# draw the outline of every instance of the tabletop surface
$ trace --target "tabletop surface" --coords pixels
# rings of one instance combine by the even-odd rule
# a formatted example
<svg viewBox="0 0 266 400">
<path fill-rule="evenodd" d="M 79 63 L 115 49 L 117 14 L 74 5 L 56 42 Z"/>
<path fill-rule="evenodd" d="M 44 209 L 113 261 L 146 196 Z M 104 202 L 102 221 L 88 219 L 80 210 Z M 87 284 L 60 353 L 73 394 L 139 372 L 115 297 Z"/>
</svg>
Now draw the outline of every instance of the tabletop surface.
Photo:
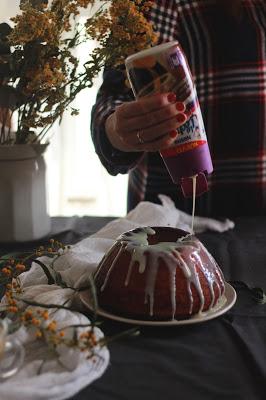
<svg viewBox="0 0 266 400">
<path fill-rule="evenodd" d="M 250 289 L 259 287 L 266 291 L 266 217 L 240 218 L 235 220 L 236 228 L 222 234 L 209 232 L 198 235 L 223 270 L 226 280 L 231 282 L 236 288 L 238 296 L 235 306 L 227 313 L 215 319 L 195 325 L 164 327 L 140 327 L 138 336 L 117 340 L 109 345 L 111 356 L 110 365 L 102 377 L 73 397 L 72 400 L 161 400 L 165 399 L 212 400 L 228 399 L 237 400 L 261 400 L 266 398 L 266 304 L 260 304 L 254 294 L 261 293 Z M 52 219 L 52 229 L 51 236 L 67 244 L 74 243 L 98 230 L 113 218 L 93 217 L 60 217 Z M 102 329 L 106 336 L 127 330 L 131 326 L 103 319 Z M 0 255 L 16 250 L 30 249 L 36 246 L 36 243 L 0 244 Z"/>
</svg>

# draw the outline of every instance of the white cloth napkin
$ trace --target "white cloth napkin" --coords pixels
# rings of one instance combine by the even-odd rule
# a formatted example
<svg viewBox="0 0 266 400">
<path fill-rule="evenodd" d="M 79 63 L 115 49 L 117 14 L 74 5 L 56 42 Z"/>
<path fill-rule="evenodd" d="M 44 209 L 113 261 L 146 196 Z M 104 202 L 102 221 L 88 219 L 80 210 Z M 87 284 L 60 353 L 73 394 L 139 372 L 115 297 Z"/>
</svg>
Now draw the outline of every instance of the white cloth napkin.
<svg viewBox="0 0 266 400">
<path fill-rule="evenodd" d="M 133 229 L 139 226 L 168 226 L 175 227 L 191 232 L 192 216 L 176 208 L 173 201 L 167 196 L 160 194 L 158 197 L 163 205 L 146 202 L 141 202 L 124 218 L 116 220 L 105 226 L 102 230 L 97 233 L 97 237 L 100 233 L 104 233 L 104 237 L 110 237 L 115 238 L 123 231 Z M 235 227 L 234 222 L 228 219 L 221 221 L 209 218 L 195 216 L 194 221 L 194 230 L 196 234 L 208 230 L 219 232 L 223 232 Z M 122 230 L 120 228 L 123 224 Z"/>
<path fill-rule="evenodd" d="M 10 335 L 8 339 L 18 339 L 23 345 L 26 351 L 25 359 L 22 367 L 17 374 L 7 380 L 1 382 L 0 387 L 0 399 L 3 400 L 61 400 L 69 398 L 101 376 L 107 367 L 109 362 L 109 350 L 105 347 L 96 349 L 97 356 L 94 360 L 85 358 L 87 355 L 76 349 L 69 348 L 63 345 L 58 346 L 56 352 L 56 357 L 52 351 L 51 353 L 45 344 L 35 338 L 36 335 L 22 327 L 16 332 Z M 69 289 L 62 289 L 55 285 L 40 284 L 33 282 L 30 269 L 22 278 L 25 283 L 23 297 L 26 299 L 41 303 L 66 304 L 70 304 L 70 299 L 74 292 Z M 54 312 L 51 318 L 56 321 L 59 329 L 76 324 L 88 324 L 89 320 L 86 316 L 80 313 L 62 309 Z M 100 329 L 95 328 L 95 334 L 98 339 L 104 336 Z M 66 337 L 72 334 L 72 328 L 64 329 Z M 33 266 L 33 276 L 38 267 L 40 278 L 42 274 L 39 267 Z M 79 328 L 79 333 L 86 330 L 85 328 Z"/>
<path fill-rule="evenodd" d="M 26 357 L 23 368 L 14 376 L 0 385 L 0 400 L 11 400 L 23 399 L 32 400 L 54 400 L 67 399 L 102 375 L 109 363 L 109 351 L 105 348 L 100 349 L 101 362 L 95 365 L 90 360 L 86 360 L 81 353 L 65 348 L 59 348 L 61 367 L 53 356 L 44 364 L 39 375 L 37 373 L 47 352 L 47 348 L 39 345 L 35 338 L 23 329 L 12 335 L 19 338 L 26 348 Z M 190 231 L 191 217 L 175 208 L 174 203 L 166 196 L 160 195 L 161 205 L 148 202 L 142 202 L 124 218 L 117 219 L 109 223 L 95 234 L 72 246 L 71 249 L 54 262 L 53 268 L 60 273 L 67 285 L 76 288 L 83 287 L 88 282 L 89 274 L 94 271 L 106 251 L 110 248 L 117 236 L 124 232 L 139 226 L 171 226 Z M 66 302 L 70 303 L 70 298 L 73 293 L 72 289 L 63 289 L 55 285 L 47 285 L 47 279 L 40 266 L 33 262 L 31 270 L 20 275 L 25 298 L 42 303 L 53 303 L 62 304 Z M 195 217 L 194 228 L 197 233 L 208 229 L 214 231 L 221 232 L 234 227 L 234 223 L 228 219 L 222 222 L 207 218 Z M 59 328 L 72 324 L 81 323 L 88 323 L 88 319 L 78 312 L 73 312 L 66 310 L 61 310 L 56 312 L 53 318 L 57 320 Z M 50 258 L 42 257 L 42 261 L 48 266 L 52 263 Z M 81 302 L 75 301 L 77 310 L 82 310 Z M 101 336 L 102 332 L 98 328 L 97 335 Z"/>
</svg>

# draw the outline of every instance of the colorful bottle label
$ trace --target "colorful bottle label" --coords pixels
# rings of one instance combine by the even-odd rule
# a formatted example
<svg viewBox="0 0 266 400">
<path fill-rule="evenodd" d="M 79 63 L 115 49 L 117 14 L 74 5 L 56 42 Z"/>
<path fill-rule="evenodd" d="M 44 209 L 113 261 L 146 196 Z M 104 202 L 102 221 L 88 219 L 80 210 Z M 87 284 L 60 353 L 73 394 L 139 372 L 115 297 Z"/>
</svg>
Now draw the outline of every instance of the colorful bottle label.
<svg viewBox="0 0 266 400">
<path fill-rule="evenodd" d="M 128 75 L 135 97 L 138 98 L 161 92 L 174 92 L 178 100 L 183 102 L 186 106 L 186 112 L 187 120 L 178 130 L 179 135 L 171 148 L 161 151 L 162 157 L 170 157 L 196 148 L 207 142 L 205 130 L 195 88 L 188 65 L 183 52 L 177 42 L 164 51 L 148 54 L 142 57 L 138 57 L 128 58 L 126 63 Z"/>
<path fill-rule="evenodd" d="M 187 151 L 192 150 L 202 145 L 207 143 L 207 139 L 203 121 L 202 118 L 201 113 L 197 108 L 189 115 L 187 120 L 183 125 L 178 128 L 178 132 L 179 134 L 173 145 L 169 148 L 160 152 L 163 157 L 171 157 L 176 155 Z"/>
<path fill-rule="evenodd" d="M 203 121 L 200 109 L 196 91 L 186 60 L 183 53 L 179 47 L 175 47 L 167 56 L 169 68 L 169 71 L 175 79 L 176 85 L 171 89 L 175 92 L 177 99 L 182 101 L 186 106 L 186 111 L 187 121 L 177 129 L 179 134 L 176 140 L 173 144 L 171 148 L 161 151 L 161 155 L 164 157 L 171 157 L 176 155 L 196 148 L 208 142 L 207 139 Z"/>
</svg>

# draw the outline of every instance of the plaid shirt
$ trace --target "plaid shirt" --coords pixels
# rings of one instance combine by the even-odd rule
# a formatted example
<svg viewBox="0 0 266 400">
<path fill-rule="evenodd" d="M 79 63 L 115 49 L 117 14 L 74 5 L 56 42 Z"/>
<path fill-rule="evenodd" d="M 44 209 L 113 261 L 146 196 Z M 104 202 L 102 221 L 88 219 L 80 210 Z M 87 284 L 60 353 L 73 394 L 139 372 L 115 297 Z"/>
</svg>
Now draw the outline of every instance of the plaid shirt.
<svg viewBox="0 0 266 400">
<path fill-rule="evenodd" d="M 229 15 L 212 0 L 158 0 L 151 11 L 150 18 L 160 35 L 160 42 L 179 40 L 186 54 L 196 86 L 207 134 L 215 171 L 209 177 L 209 191 L 198 198 L 196 211 L 197 215 L 217 216 L 266 215 L 266 40 L 265 36 L 266 26 L 266 13 L 265 0 L 243 0 L 242 16 L 239 21 Z M 191 212 L 191 200 L 184 199 L 179 188 L 172 182 L 159 153 L 124 153 L 113 148 L 107 138 L 104 129 L 105 120 L 118 104 L 133 99 L 132 94 L 124 85 L 125 77 L 122 71 L 106 70 L 104 74 L 104 80 L 92 112 L 92 136 L 97 154 L 110 174 L 129 173 L 128 200 L 128 209 L 132 208 L 141 200 L 158 201 L 157 194 L 163 193 L 171 197 L 175 202 L 177 207 L 187 212 Z"/>
</svg>

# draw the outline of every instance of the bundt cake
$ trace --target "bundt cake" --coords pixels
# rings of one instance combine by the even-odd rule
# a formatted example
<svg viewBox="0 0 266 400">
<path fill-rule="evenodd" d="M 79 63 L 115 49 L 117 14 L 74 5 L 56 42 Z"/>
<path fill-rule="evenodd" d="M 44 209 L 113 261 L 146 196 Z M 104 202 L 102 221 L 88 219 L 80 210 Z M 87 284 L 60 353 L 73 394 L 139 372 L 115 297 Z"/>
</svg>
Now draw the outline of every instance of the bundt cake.
<svg viewBox="0 0 266 400">
<path fill-rule="evenodd" d="M 124 317 L 145 320 L 177 320 L 189 318 L 193 315 L 212 309 L 222 297 L 225 288 L 223 275 L 215 260 L 200 241 L 194 236 L 184 231 L 169 227 L 141 227 L 125 233 L 118 238 L 99 264 L 94 276 L 99 305 L 104 311 Z"/>
</svg>

